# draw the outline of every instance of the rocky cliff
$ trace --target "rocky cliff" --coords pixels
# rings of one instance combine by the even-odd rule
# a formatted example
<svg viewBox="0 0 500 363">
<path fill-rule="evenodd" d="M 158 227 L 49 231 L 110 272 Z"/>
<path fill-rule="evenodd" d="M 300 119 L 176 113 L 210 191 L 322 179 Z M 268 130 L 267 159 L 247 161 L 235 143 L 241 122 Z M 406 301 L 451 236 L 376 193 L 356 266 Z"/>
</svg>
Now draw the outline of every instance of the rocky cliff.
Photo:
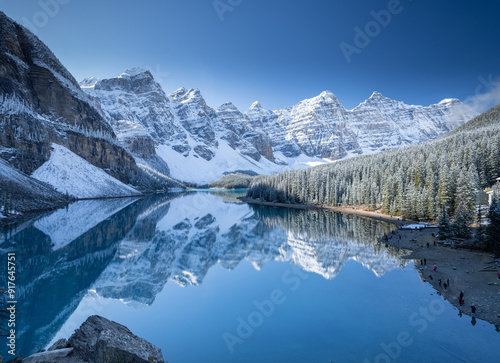
<svg viewBox="0 0 500 363">
<path fill-rule="evenodd" d="M 101 110 L 98 109 L 88 95 L 82 91 L 76 81 L 45 44 L 29 31 L 0 12 L 0 156 L 12 166 L 23 172 L 30 174 L 47 161 L 51 154 L 51 143 L 62 145 L 92 164 L 125 183 L 139 183 L 137 166 L 133 157 L 120 143 Z"/>
</svg>

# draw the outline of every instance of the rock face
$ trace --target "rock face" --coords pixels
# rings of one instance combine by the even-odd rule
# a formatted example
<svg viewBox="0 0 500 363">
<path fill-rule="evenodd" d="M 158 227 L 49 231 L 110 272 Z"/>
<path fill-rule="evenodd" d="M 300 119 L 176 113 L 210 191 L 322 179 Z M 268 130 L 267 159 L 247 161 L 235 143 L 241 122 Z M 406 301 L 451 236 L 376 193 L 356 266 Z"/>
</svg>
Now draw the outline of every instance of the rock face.
<svg viewBox="0 0 500 363">
<path fill-rule="evenodd" d="M 129 329 L 124 326 L 99 316 L 94 315 L 88 318 L 82 325 L 67 341 L 63 339 L 57 342 L 46 352 L 37 353 L 21 361 L 31 363 L 57 363 L 88 362 L 111 363 L 150 363 L 152 362 L 163 363 L 164 361 L 161 350 L 145 340 L 134 335 Z"/>
<path fill-rule="evenodd" d="M 474 117 L 476 113 L 456 99 L 448 99 L 429 107 L 407 105 L 387 98 L 376 92 L 368 99 L 352 110 L 346 109 L 331 91 L 325 91 L 316 97 L 302 101 L 292 107 L 275 111 L 265 110 L 259 102 L 255 102 L 244 114 L 229 101 L 215 110 L 207 105 L 199 90 L 182 88 L 167 96 L 153 78 L 149 71 L 134 68 L 112 79 L 98 80 L 90 78 L 80 82 L 81 87 L 101 105 L 103 111 L 111 117 L 113 128 L 118 137 L 127 148 L 135 153 L 153 154 L 148 138 L 153 141 L 158 155 L 168 164 L 173 177 L 195 183 L 210 182 L 229 172 L 252 171 L 260 174 L 280 171 L 286 168 L 299 168 L 338 159 L 426 142 L 441 136 Z"/>
<path fill-rule="evenodd" d="M 26 173 L 31 173 L 47 161 L 50 155 L 50 144 L 55 143 L 64 146 L 94 165 L 104 170 L 112 176 L 127 184 L 137 178 L 137 168 L 134 158 L 119 143 L 112 128 L 106 120 L 104 114 L 96 106 L 87 94 L 82 91 L 73 77 L 48 48 L 35 35 L 0 12 L 0 156 L 11 165 Z M 110 165 L 117 166 L 110 169 Z"/>
</svg>

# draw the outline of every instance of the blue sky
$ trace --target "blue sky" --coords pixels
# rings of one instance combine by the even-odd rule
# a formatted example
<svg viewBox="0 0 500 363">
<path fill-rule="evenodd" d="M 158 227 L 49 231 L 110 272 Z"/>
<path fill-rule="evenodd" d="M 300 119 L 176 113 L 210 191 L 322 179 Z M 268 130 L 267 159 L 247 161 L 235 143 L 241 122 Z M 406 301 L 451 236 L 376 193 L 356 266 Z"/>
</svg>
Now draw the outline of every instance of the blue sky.
<svg viewBox="0 0 500 363">
<path fill-rule="evenodd" d="M 2 2 L 0 9 L 13 19 L 32 28 L 78 80 L 91 76 L 111 78 L 134 66 L 149 68 L 168 94 L 180 87 L 199 88 L 210 106 L 216 107 L 229 100 L 243 111 L 258 99 L 267 109 L 283 108 L 327 90 L 332 90 L 346 107 L 352 108 L 377 91 L 391 98 L 414 104 L 428 105 L 450 97 L 465 99 L 479 95 L 491 101 L 496 99 L 484 95 L 493 89 L 497 93 L 498 84 L 490 81 L 500 77 L 500 28 L 497 18 L 500 11 L 500 1 L 487 1 L 363 0 L 357 1 L 313 0 L 306 1 L 238 0 L 148 0 L 144 1 L 110 0 L 25 0 Z M 364 34 L 355 39 L 355 26 Z M 346 48 L 350 50 L 350 63 L 344 54 Z M 380 14 L 378 22 L 373 13 Z"/>
</svg>

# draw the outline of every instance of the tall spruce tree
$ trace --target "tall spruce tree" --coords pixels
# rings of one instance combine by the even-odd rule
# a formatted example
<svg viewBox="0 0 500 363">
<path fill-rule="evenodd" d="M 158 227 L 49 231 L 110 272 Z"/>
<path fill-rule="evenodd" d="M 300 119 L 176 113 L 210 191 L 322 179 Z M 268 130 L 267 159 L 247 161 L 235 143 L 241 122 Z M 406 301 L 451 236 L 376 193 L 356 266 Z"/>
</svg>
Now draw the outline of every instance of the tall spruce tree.
<svg viewBox="0 0 500 363">
<path fill-rule="evenodd" d="M 495 195 L 490 206 L 488 214 L 489 223 L 486 229 L 486 233 L 489 247 L 496 253 L 500 253 L 500 202 L 497 195 Z"/>
<path fill-rule="evenodd" d="M 474 217 L 476 194 L 473 177 L 469 172 L 462 170 L 458 179 L 457 184 L 455 202 L 455 209 L 453 227 L 454 232 L 457 236 L 464 237 L 470 237 L 471 233 L 470 226 Z"/>
<path fill-rule="evenodd" d="M 441 207 L 440 217 L 439 222 L 439 239 L 443 240 L 451 237 L 452 235 L 452 229 L 450 224 L 450 220 L 448 215 L 447 206 L 443 204 Z"/>
</svg>

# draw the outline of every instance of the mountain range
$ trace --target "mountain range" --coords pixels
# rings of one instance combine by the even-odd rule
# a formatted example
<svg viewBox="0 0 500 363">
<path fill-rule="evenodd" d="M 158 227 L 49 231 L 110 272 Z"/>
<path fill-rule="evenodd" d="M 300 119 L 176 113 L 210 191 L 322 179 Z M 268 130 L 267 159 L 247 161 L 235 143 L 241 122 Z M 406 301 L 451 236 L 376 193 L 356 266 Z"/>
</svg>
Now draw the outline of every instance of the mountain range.
<svg viewBox="0 0 500 363">
<path fill-rule="evenodd" d="M 50 186 L 57 191 L 50 201 L 64 199 L 64 195 L 80 198 L 129 195 L 162 189 L 168 186 L 205 185 L 229 173 L 267 174 L 326 163 L 348 157 L 425 142 L 440 137 L 474 117 L 476 113 L 457 99 L 447 99 L 428 107 L 407 105 L 375 93 L 354 109 L 346 109 L 330 90 L 282 110 L 267 110 L 257 101 L 247 111 L 241 112 L 230 101 L 215 109 L 208 106 L 199 90 L 181 88 L 168 96 L 149 71 L 139 68 L 130 69 L 116 77 L 107 79 L 88 78 L 78 83 L 46 45 L 32 33 L 0 12 L 0 157 L 7 162 L 1 167 L 13 169 L 0 176 L 0 187 L 20 183 L 8 176 L 20 171 L 38 191 Z M 84 190 L 86 185 L 98 186 L 89 192 Z M 27 209 L 19 202 L 16 210 Z"/>
<path fill-rule="evenodd" d="M 282 110 L 266 110 L 259 102 L 255 102 L 247 111 L 241 112 L 230 101 L 215 109 L 208 106 L 199 90 L 181 88 L 169 95 L 165 93 L 149 71 L 139 68 L 133 68 L 114 78 L 99 80 L 93 77 L 83 80 L 80 85 L 100 107 L 108 118 L 122 144 L 138 156 L 150 155 L 154 150 L 168 164 L 171 177 L 190 183 L 203 184 L 212 182 L 228 172 L 245 171 L 260 174 L 277 172 L 286 168 L 295 169 L 329 162 L 352 156 L 376 152 L 429 141 L 439 137 L 459 126 L 477 114 L 457 99 L 446 99 L 429 107 L 407 105 L 402 102 L 392 100 L 375 91 L 368 99 L 352 110 L 346 109 L 331 91 L 326 91 L 317 96 Z"/>
</svg>

